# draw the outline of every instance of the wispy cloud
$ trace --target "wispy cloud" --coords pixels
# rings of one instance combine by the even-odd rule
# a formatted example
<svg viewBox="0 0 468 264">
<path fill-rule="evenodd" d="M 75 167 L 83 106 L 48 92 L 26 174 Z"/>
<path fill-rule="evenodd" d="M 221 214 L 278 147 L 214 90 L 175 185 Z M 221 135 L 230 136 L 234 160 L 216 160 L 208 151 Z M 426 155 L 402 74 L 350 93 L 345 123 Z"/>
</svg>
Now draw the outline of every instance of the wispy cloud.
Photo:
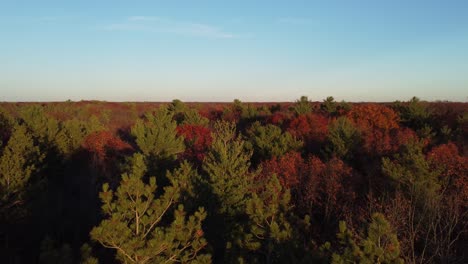
<svg viewBox="0 0 468 264">
<path fill-rule="evenodd" d="M 55 16 L 43 16 L 39 18 L 39 21 L 46 22 L 57 21 L 61 19 L 61 17 Z"/>
<path fill-rule="evenodd" d="M 132 16 L 127 18 L 128 21 L 154 21 L 161 20 L 161 18 L 152 16 Z"/>
<path fill-rule="evenodd" d="M 281 24 L 296 25 L 310 25 L 314 23 L 314 21 L 313 20 L 308 18 L 292 17 L 285 17 L 277 19 L 279 20 L 276 21 Z"/>
<path fill-rule="evenodd" d="M 240 37 L 238 35 L 225 31 L 218 27 L 211 25 L 199 23 L 187 22 L 152 16 L 132 16 L 126 18 L 123 22 L 111 24 L 103 27 L 104 30 L 117 31 L 139 31 L 161 33 L 178 34 L 176 35 L 190 36 L 214 38 L 221 38 L 226 39 Z"/>
</svg>

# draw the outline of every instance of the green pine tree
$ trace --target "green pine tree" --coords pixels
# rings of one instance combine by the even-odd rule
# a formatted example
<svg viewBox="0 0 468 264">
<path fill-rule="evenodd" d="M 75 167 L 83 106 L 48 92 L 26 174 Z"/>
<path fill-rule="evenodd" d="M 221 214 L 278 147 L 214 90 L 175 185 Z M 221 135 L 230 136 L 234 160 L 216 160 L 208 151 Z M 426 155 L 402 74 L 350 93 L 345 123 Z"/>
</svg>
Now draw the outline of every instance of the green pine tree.
<svg viewBox="0 0 468 264">
<path fill-rule="evenodd" d="M 395 155 L 393 159 L 387 158 L 382 158 L 382 169 L 385 175 L 394 181 L 397 188 L 403 191 L 413 198 L 415 203 L 422 207 L 430 200 L 437 196 L 438 191 L 440 188 L 440 184 L 438 180 L 438 172 L 431 169 L 429 164 L 423 152 L 423 142 L 413 141 L 403 146 L 399 153 Z"/>
<path fill-rule="evenodd" d="M 296 102 L 292 109 L 297 115 L 306 114 L 312 112 L 312 108 L 311 103 L 308 98 L 307 96 L 300 96 L 302 97 L 298 100 Z"/>
<path fill-rule="evenodd" d="M 246 212 L 249 217 L 249 230 L 246 245 L 247 248 L 253 251 L 258 252 L 263 255 L 266 263 L 273 263 L 282 252 L 284 245 L 283 243 L 292 237 L 292 229 L 287 217 L 291 208 L 290 201 L 291 198 L 289 190 L 283 190 L 276 175 L 273 175 L 266 183 L 259 193 L 253 193 L 252 198 L 246 203 Z"/>
<path fill-rule="evenodd" d="M 213 193 L 219 201 L 220 206 L 217 211 L 222 214 L 235 215 L 244 212 L 245 206 L 253 178 L 253 174 L 249 172 L 251 152 L 245 150 L 244 146 L 245 142 L 241 138 L 236 135 L 235 124 L 222 121 L 216 123 L 214 128 L 213 141 L 212 145 L 203 165 L 203 168 L 207 175 L 207 181 L 211 188 Z"/>
<path fill-rule="evenodd" d="M 360 135 L 358 130 L 347 117 L 340 117 L 329 125 L 329 133 L 327 137 L 328 145 L 326 148 L 326 152 L 331 156 L 335 156 L 344 159 L 348 159 L 352 158 L 352 153 L 359 144 L 360 140 Z"/>
<path fill-rule="evenodd" d="M 281 156 L 290 151 L 295 151 L 299 150 L 303 146 L 303 142 L 294 138 L 289 132 L 282 133 L 282 131 L 280 127 L 270 124 L 263 126 L 258 122 L 255 122 L 252 126 L 247 132 L 248 141 L 246 147 L 254 150 L 254 160 L 268 159 Z"/>
<path fill-rule="evenodd" d="M 154 197 L 157 189 L 156 178 L 150 176 L 148 184 L 144 182 L 143 177 L 146 171 L 146 167 L 143 155 L 135 153 L 131 173 L 123 173 L 120 185 L 114 193 L 108 185 L 104 185 L 100 197 L 103 203 L 102 210 L 106 218 L 96 227 L 91 232 L 92 239 L 97 241 L 105 247 L 115 249 L 117 254 L 117 259 L 125 263 L 210 263 L 210 256 L 199 252 L 206 246 L 201 225 L 206 216 L 204 209 L 200 208 L 192 215 L 187 217 L 182 205 L 177 205 L 181 192 L 181 188 L 177 172 L 168 176 L 171 182 L 164 190 L 159 197 Z"/>
<path fill-rule="evenodd" d="M 0 108 L 0 148 L 2 147 L 3 141 L 4 140 L 8 137 L 11 132 L 11 131 L 16 123 L 16 121 L 11 114 L 1 107 Z"/>
<path fill-rule="evenodd" d="M 340 231 L 337 236 L 341 244 L 344 248 L 341 253 L 334 253 L 332 257 L 332 263 L 336 264 L 353 263 L 368 264 L 379 263 L 393 264 L 404 263 L 400 256 L 400 245 L 396 235 L 392 229 L 389 223 L 382 214 L 378 213 L 372 214 L 372 220 L 368 227 L 366 238 L 359 241 L 357 241 L 352 232 L 348 230 L 344 222 L 340 222 Z"/>
<path fill-rule="evenodd" d="M 330 115 L 334 115 L 336 114 L 338 105 L 334 99 L 334 97 L 330 96 L 323 100 L 323 102 L 320 106 L 321 109 L 326 112 Z"/>
<path fill-rule="evenodd" d="M 149 113 L 145 114 L 146 122 L 140 119 L 136 123 L 131 130 L 132 135 L 136 138 L 136 143 L 145 156 L 149 157 L 156 160 L 171 160 L 175 159 L 177 154 L 183 152 L 185 148 L 184 142 L 182 137 L 177 136 L 176 127 L 177 129 L 177 124 L 173 119 L 173 113 L 169 111 L 166 107 L 161 107 L 154 113 Z"/>
<path fill-rule="evenodd" d="M 246 227 L 247 218 L 246 213 L 246 204 L 251 195 L 250 192 L 252 185 L 254 174 L 249 171 L 250 164 L 251 152 L 245 150 L 244 146 L 245 142 L 236 134 L 235 124 L 223 121 L 220 121 L 214 124 L 213 143 L 209 152 L 206 157 L 203 165 L 205 185 L 210 195 L 206 200 L 210 213 L 207 223 L 210 226 L 209 235 L 211 243 L 215 248 L 215 252 L 224 254 L 218 257 L 219 261 L 230 262 L 242 262 L 241 258 L 245 236 L 244 231 Z"/>
<path fill-rule="evenodd" d="M 88 122 L 81 121 L 76 118 L 69 120 L 60 123 L 60 130 L 57 135 L 55 142 L 60 152 L 65 155 L 69 155 L 78 149 L 81 145 L 83 141 L 88 135 L 92 133 L 103 129 L 103 127 L 96 116 L 92 116 Z"/>
<path fill-rule="evenodd" d="M 86 243 L 81 246 L 80 251 L 81 255 L 81 259 L 80 263 L 83 264 L 98 264 L 99 262 L 97 258 L 92 255 L 92 248 Z"/>
<path fill-rule="evenodd" d="M 72 251 L 71 246 L 67 244 L 59 245 L 52 239 L 48 236 L 46 236 L 41 243 L 41 251 L 39 257 L 39 264 L 70 264 L 74 263 L 73 260 Z"/>
<path fill-rule="evenodd" d="M 191 108 L 187 110 L 184 113 L 182 124 L 184 124 L 206 126 L 210 123 L 209 122 L 208 118 L 201 116 L 197 110 Z"/>
<path fill-rule="evenodd" d="M 30 186 L 30 179 L 37 170 L 43 159 L 38 146 L 34 143 L 33 138 L 29 135 L 25 126 L 18 125 L 13 128 L 12 134 L 0 158 L 0 207 L 3 211 L 11 208 L 16 205 L 21 206 L 24 202 L 24 198 Z"/>
<path fill-rule="evenodd" d="M 26 125 L 30 131 L 32 131 L 34 137 L 38 139 L 42 147 L 46 148 L 50 148 L 53 144 L 57 135 L 59 132 L 59 124 L 57 120 L 48 116 L 47 115 L 42 107 L 38 105 L 28 105 L 19 109 L 19 113 L 22 120 Z"/>
</svg>

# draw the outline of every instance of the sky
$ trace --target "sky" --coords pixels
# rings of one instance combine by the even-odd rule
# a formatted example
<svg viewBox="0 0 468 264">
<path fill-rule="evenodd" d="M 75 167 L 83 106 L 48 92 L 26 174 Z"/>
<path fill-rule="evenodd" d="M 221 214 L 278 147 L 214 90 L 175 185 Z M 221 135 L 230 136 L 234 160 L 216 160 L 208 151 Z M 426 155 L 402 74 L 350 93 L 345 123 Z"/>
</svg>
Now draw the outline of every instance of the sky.
<svg viewBox="0 0 468 264">
<path fill-rule="evenodd" d="M 0 0 L 0 101 L 60 101 L 69 100 L 144 101 L 170 101 L 174 99 L 189 101 L 294 101 L 304 94 L 314 101 L 320 101 L 329 96 L 348 101 L 384 101 L 407 100 L 414 96 L 427 100 L 468 101 L 468 1 L 464 0 L 391 0 L 266 1 L 240 0 L 233 1 L 177 0 L 168 1 L 120 0 L 40 1 Z"/>
</svg>

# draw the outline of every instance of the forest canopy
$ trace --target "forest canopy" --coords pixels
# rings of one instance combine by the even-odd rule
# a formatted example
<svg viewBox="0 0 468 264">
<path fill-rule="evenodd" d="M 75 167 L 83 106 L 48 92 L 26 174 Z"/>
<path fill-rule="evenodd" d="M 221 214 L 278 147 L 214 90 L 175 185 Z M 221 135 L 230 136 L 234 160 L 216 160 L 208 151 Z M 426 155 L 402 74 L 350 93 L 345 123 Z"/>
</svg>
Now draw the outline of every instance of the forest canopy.
<svg viewBox="0 0 468 264">
<path fill-rule="evenodd" d="M 0 256 L 3 263 L 403 263 L 468 263 L 466 248 L 468 238 L 468 103 L 424 102 L 415 97 L 405 102 L 383 103 L 359 103 L 337 102 L 330 96 L 320 102 L 313 102 L 304 96 L 292 103 L 246 103 L 236 100 L 231 103 L 185 103 L 176 99 L 169 103 L 116 103 L 93 101 L 50 103 L 0 103 Z"/>
</svg>

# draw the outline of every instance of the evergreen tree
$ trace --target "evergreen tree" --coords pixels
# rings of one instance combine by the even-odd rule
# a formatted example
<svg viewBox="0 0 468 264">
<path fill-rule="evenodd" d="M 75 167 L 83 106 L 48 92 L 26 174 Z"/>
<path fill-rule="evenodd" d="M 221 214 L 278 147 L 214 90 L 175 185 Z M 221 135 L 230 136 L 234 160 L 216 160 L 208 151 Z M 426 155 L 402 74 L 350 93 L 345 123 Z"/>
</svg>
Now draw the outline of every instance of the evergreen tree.
<svg viewBox="0 0 468 264">
<path fill-rule="evenodd" d="M 236 135 L 235 124 L 221 121 L 214 124 L 213 142 L 210 150 L 204 161 L 203 167 L 205 178 L 205 183 L 211 194 L 207 202 L 209 205 L 211 215 L 208 220 L 211 228 L 210 232 L 213 240 L 212 245 L 216 247 L 217 252 L 227 252 L 224 261 L 239 261 L 235 252 L 241 249 L 243 244 L 245 223 L 246 219 L 245 210 L 246 204 L 250 196 L 254 174 L 249 172 L 251 152 L 245 150 L 244 146 L 245 142 Z"/>
<path fill-rule="evenodd" d="M 70 264 L 74 263 L 73 261 L 72 250 L 69 244 L 65 244 L 61 245 L 57 245 L 56 241 L 52 240 L 50 237 L 46 236 L 43 240 L 41 244 L 41 251 L 39 257 L 39 264 Z"/>
<path fill-rule="evenodd" d="M 302 146 L 303 142 L 294 138 L 289 132 L 282 133 L 282 131 L 280 127 L 270 124 L 263 126 L 259 122 L 255 122 L 252 126 L 247 132 L 248 141 L 246 147 L 254 150 L 254 160 L 266 159 L 270 159 L 273 157 L 278 157 L 283 155 L 288 152 L 293 151 L 299 150 Z"/>
<path fill-rule="evenodd" d="M 92 248 L 86 243 L 81 246 L 80 251 L 81 255 L 81 259 L 80 263 L 83 264 L 98 264 L 99 262 L 97 258 L 93 256 L 92 255 Z"/>
<path fill-rule="evenodd" d="M 438 181 L 438 172 L 431 169 L 430 165 L 422 151 L 423 147 L 423 142 L 413 141 L 405 145 L 403 145 L 399 153 L 394 155 L 394 159 L 384 158 L 382 160 L 382 169 L 385 175 L 394 181 L 397 188 L 403 191 L 413 198 L 416 203 L 424 207 L 427 202 L 428 201 L 437 196 L 437 192 L 440 188 L 440 184 Z"/>
<path fill-rule="evenodd" d="M 399 109 L 401 113 L 401 117 L 402 121 L 410 127 L 416 130 L 422 129 L 428 122 L 430 118 L 431 114 L 426 104 L 420 101 L 419 97 L 413 97 L 403 105 L 400 105 Z"/>
<path fill-rule="evenodd" d="M 60 124 L 60 130 L 57 135 L 55 142 L 59 151 L 63 154 L 68 155 L 72 153 L 78 149 L 81 145 L 86 137 L 90 134 L 97 131 L 103 130 L 103 127 L 100 123 L 96 116 L 92 116 L 89 122 L 84 122 L 75 118 L 65 121 Z"/>
<path fill-rule="evenodd" d="M 335 156 L 344 159 L 348 159 L 352 158 L 352 153 L 359 144 L 360 140 L 360 135 L 358 130 L 353 124 L 347 117 L 340 117 L 329 125 L 329 132 L 327 136 L 328 145 L 326 148 L 326 152 L 330 154 L 331 156 Z"/>
<path fill-rule="evenodd" d="M 1 211 L 11 208 L 16 205 L 22 205 L 24 197 L 27 193 L 31 176 L 37 171 L 39 166 L 43 159 L 43 156 L 40 152 L 38 146 L 34 144 L 32 137 L 28 134 L 25 126 L 18 125 L 13 128 L 12 134 L 0 158 L 0 205 Z"/>
<path fill-rule="evenodd" d="M 108 185 L 104 184 L 100 197 L 103 203 L 102 210 L 106 217 L 100 224 L 91 231 L 91 237 L 105 247 L 115 249 L 117 254 L 117 259 L 126 263 L 210 263 L 210 256 L 199 253 L 206 245 L 201 226 L 202 222 L 206 216 L 204 209 L 200 208 L 192 215 L 187 217 L 182 205 L 176 205 L 180 197 L 181 187 L 177 173 L 168 175 L 172 184 L 165 187 L 163 193 L 156 199 L 155 194 L 157 189 L 156 178 L 150 176 L 148 184 L 143 181 L 143 176 L 147 170 L 144 161 L 144 157 L 140 154 L 134 155 L 131 173 L 123 173 L 121 182 L 115 193 L 109 189 Z"/>
<path fill-rule="evenodd" d="M 246 247 L 251 250 L 258 252 L 263 255 L 266 263 L 273 263 L 282 252 L 282 243 L 290 239 L 292 235 L 292 229 L 287 219 L 287 215 L 291 209 L 290 200 L 291 196 L 288 190 L 283 190 L 276 175 L 272 175 L 265 184 L 258 193 L 253 193 L 252 198 L 246 203 L 246 212 L 249 217 L 249 231 L 247 235 Z"/>
<path fill-rule="evenodd" d="M 201 116 L 197 110 L 195 109 L 190 108 L 184 112 L 184 115 L 182 123 L 184 125 L 193 125 L 206 126 L 210 123 L 209 122 L 208 118 Z"/>
<path fill-rule="evenodd" d="M 156 160 L 174 160 L 177 154 L 183 152 L 185 148 L 183 138 L 179 137 L 176 130 L 178 124 L 173 119 L 173 113 L 169 111 L 166 107 L 161 107 L 154 113 L 147 113 L 145 116 L 147 121 L 137 120 L 136 124 L 132 127 L 131 133 L 136 139 L 136 143 L 145 156 L 149 157 Z"/>
<path fill-rule="evenodd" d="M 222 121 L 216 123 L 214 128 L 213 141 L 212 145 L 203 165 L 204 170 L 208 176 L 208 180 L 213 192 L 219 200 L 221 206 L 218 212 L 234 215 L 244 210 L 247 194 L 253 179 L 253 175 L 249 172 L 251 152 L 245 151 L 244 146 L 245 142 L 236 135 L 235 128 L 235 124 Z"/>
<path fill-rule="evenodd" d="M 188 125 L 199 125 L 204 126 L 208 125 L 209 121 L 208 119 L 200 115 L 198 111 L 196 109 L 189 107 L 180 100 L 178 99 L 174 99 L 170 105 L 169 103 L 168 110 L 168 111 L 172 113 L 174 116 L 174 118 L 177 122 L 177 124 Z"/>
<path fill-rule="evenodd" d="M 178 99 L 174 99 L 174 101 L 173 99 L 170 105 L 169 103 L 168 109 L 169 111 L 174 113 L 175 114 L 182 113 L 186 111 L 188 107 L 182 101 Z"/>
<path fill-rule="evenodd" d="M 332 96 L 330 96 L 323 100 L 323 103 L 321 103 L 320 108 L 324 111 L 330 115 L 332 115 L 336 114 L 337 110 L 337 104 Z"/>
<path fill-rule="evenodd" d="M 312 109 L 311 102 L 309 101 L 307 96 L 300 96 L 302 97 L 298 100 L 297 100 L 295 104 L 292 108 L 293 111 L 298 115 L 306 114 L 312 112 Z"/>
<path fill-rule="evenodd" d="M 53 144 L 56 137 L 59 132 L 59 124 L 57 120 L 46 115 L 42 106 L 36 105 L 29 105 L 20 109 L 19 113 L 22 120 L 26 125 L 30 131 L 32 131 L 34 137 L 38 139 L 42 147 L 46 148 L 50 148 Z"/>
<path fill-rule="evenodd" d="M 0 149 L 10 135 L 13 128 L 16 123 L 16 120 L 7 111 L 0 107 Z M 1 155 L 1 150 L 0 153 Z"/>
<path fill-rule="evenodd" d="M 356 239 L 352 232 L 347 228 L 345 222 L 340 222 L 339 228 L 340 230 L 337 236 L 342 246 L 344 247 L 341 253 L 334 253 L 332 256 L 332 263 L 336 264 L 353 263 L 367 264 L 382 263 L 393 264 L 404 263 L 400 257 L 400 246 L 396 235 L 392 230 L 390 225 L 383 215 L 379 213 L 372 214 L 372 220 L 368 227 L 366 238 L 356 242 Z"/>
</svg>

